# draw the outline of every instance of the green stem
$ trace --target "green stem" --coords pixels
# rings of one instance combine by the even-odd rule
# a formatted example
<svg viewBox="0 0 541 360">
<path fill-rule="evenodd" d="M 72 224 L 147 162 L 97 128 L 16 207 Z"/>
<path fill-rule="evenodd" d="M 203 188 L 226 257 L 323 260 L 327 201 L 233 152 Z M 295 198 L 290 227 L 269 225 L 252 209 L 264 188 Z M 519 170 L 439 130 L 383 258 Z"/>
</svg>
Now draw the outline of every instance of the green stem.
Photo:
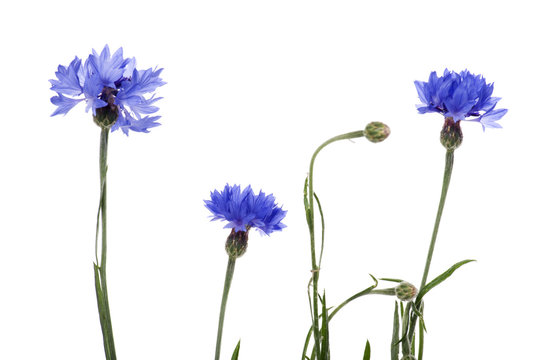
<svg viewBox="0 0 541 360">
<path fill-rule="evenodd" d="M 96 231 L 96 261 L 97 259 L 98 237 L 99 227 L 101 222 L 101 261 L 95 267 L 95 278 L 96 290 L 100 320 L 104 342 L 104 348 L 107 360 L 116 360 L 116 354 L 109 306 L 106 273 L 107 249 L 107 217 L 106 184 L 107 162 L 108 139 L 109 129 L 102 128 L 100 139 L 100 153 L 99 157 L 100 179 L 100 201 Z"/>
<path fill-rule="evenodd" d="M 426 284 L 431 262 L 435 246 L 437 236 L 439 228 L 441 218 L 450 182 L 453 167 L 454 159 L 454 150 L 448 150 L 446 154 L 446 158 L 444 175 L 442 188 L 439 205 L 436 218 L 431 241 L 426 261 L 425 267 L 421 284 L 419 291 L 423 289 Z"/>
<path fill-rule="evenodd" d="M 451 178 L 454 160 L 454 150 L 447 150 L 446 154 L 445 167 L 442 188 L 438 209 L 435 222 L 431 240 L 428 252 L 423 276 L 419 292 L 421 292 L 426 285 L 433 254 L 440 223 L 450 182 Z M 409 341 L 412 342 L 416 327 L 417 315 L 413 313 L 409 330 Z M 424 329 L 420 329 L 421 333 Z"/>
<path fill-rule="evenodd" d="M 215 360 L 219 360 L 220 356 L 221 344 L 223 328 L 225 314 L 228 295 L 230 288 L 234 272 L 235 264 L 235 258 L 229 256 L 224 284 L 224 286 L 221 305 L 219 319 L 217 338 L 216 343 L 215 356 Z"/>
<path fill-rule="evenodd" d="M 315 344 L 316 359 L 321 359 L 320 342 L 319 316 L 318 297 L 318 290 L 319 268 L 316 259 L 314 223 L 314 202 L 313 179 L 313 171 L 315 159 L 321 150 L 328 145 L 336 141 L 356 138 L 364 136 L 364 131 L 360 130 L 333 137 L 325 142 L 317 148 L 312 157 L 310 162 L 308 186 L 309 186 L 308 196 L 309 206 L 309 215 L 310 219 L 308 222 L 310 237 L 312 270 L 312 279 L 313 297 L 312 295 L 313 307 L 312 309 L 313 313 L 313 329 Z"/>
</svg>

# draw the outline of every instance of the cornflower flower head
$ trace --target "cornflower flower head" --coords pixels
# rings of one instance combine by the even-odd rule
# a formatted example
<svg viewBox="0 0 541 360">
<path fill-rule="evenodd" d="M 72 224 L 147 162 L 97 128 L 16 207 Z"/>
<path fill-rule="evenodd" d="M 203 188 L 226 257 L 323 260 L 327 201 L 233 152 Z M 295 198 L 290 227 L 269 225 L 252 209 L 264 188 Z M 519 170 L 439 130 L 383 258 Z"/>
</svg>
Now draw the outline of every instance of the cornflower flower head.
<svg viewBox="0 0 541 360">
<path fill-rule="evenodd" d="M 418 93 L 419 98 L 423 104 L 417 106 L 419 113 L 435 112 L 443 114 L 445 118 L 457 123 L 461 120 L 479 122 L 483 128 L 502 128 L 497 122 L 507 113 L 507 109 L 495 109 L 497 103 L 501 98 L 491 96 L 494 88 L 493 83 L 487 84 L 485 79 L 480 75 L 476 75 L 471 73 L 467 70 L 458 73 L 445 69 L 443 76 L 439 77 L 435 71 L 430 74 L 428 82 L 415 81 L 415 85 Z"/>
<path fill-rule="evenodd" d="M 287 213 L 275 203 L 275 198 L 272 194 L 268 195 L 261 191 L 256 196 L 250 185 L 241 191 L 240 186 L 226 184 L 222 192 L 215 190 L 210 193 L 210 200 L 205 200 L 205 206 L 213 215 L 211 221 L 217 220 L 228 221 L 224 228 L 231 228 L 234 232 L 247 231 L 251 228 L 255 228 L 268 235 L 275 231 L 280 231 L 287 226 L 281 222 Z"/>
<path fill-rule="evenodd" d="M 55 79 L 50 79 L 51 89 L 58 94 L 52 97 L 51 102 L 58 107 L 51 116 L 66 114 L 80 102 L 85 102 L 87 112 L 91 109 L 95 121 L 101 128 L 109 128 L 113 131 L 120 129 L 127 135 L 131 131 L 148 133 L 150 128 L 161 125 L 156 121 L 161 117 L 153 115 L 160 109 L 153 104 L 161 99 L 152 94 L 159 87 L 166 83 L 159 77 L 163 69 L 153 69 L 137 70 L 135 58 L 124 58 L 122 47 L 112 55 L 107 44 L 99 55 L 94 49 L 84 63 L 77 57 L 66 67 L 59 64 Z"/>
<path fill-rule="evenodd" d="M 278 207 L 272 194 L 267 195 L 261 191 L 256 196 L 249 185 L 242 192 L 239 185 L 231 186 L 227 183 L 221 192 L 215 190 L 210 194 L 211 200 L 204 200 L 206 208 L 213 214 L 211 221 L 217 220 L 228 221 L 224 228 L 231 228 L 231 232 L 226 241 L 225 248 L 227 253 L 231 259 L 235 259 L 243 255 L 247 251 L 248 233 L 251 228 L 256 228 L 261 232 L 268 235 L 275 231 L 280 231 L 287 226 L 281 222 L 285 216 L 287 212 Z"/>
</svg>

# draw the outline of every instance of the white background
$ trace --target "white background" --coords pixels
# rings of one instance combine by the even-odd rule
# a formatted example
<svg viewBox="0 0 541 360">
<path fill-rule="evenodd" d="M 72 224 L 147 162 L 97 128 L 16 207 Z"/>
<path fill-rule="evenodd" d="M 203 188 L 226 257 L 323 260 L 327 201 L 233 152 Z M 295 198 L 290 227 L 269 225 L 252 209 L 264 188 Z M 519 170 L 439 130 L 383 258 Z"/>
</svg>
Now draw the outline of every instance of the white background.
<svg viewBox="0 0 541 360">
<path fill-rule="evenodd" d="M 108 282 L 118 359 L 213 359 L 218 312 L 227 260 L 223 247 L 228 232 L 218 223 L 210 223 L 203 202 L 213 189 L 236 183 L 273 193 L 288 212 L 285 231 L 266 237 L 251 233 L 247 255 L 238 260 L 225 323 L 222 359 L 228 359 L 238 339 L 242 339 L 241 360 L 299 359 L 310 320 L 306 291 L 310 273 L 309 240 L 302 203 L 302 187 L 312 152 L 322 142 L 335 135 L 363 128 L 370 121 L 385 121 L 393 131 L 385 143 L 372 144 L 363 139 L 333 144 L 322 152 L 316 163 L 315 188 L 323 204 L 327 223 L 327 239 L 320 284 L 333 306 L 371 284 L 369 273 L 379 277 L 400 277 L 419 285 L 440 191 L 445 151 L 438 142 L 443 119 L 439 114 L 419 115 L 414 106 L 419 103 L 413 80 L 427 80 L 431 70 L 470 70 L 495 83 L 495 96 L 503 97 L 498 106 L 510 110 L 500 122 L 504 129 L 483 131 L 477 123 L 463 123 L 464 143 L 456 152 L 455 167 L 438 239 L 430 279 L 464 258 L 476 259 L 425 298 L 427 328 L 425 359 L 539 359 L 539 258 L 540 250 L 539 99 L 541 22 L 534 1 L 331 1 L 104 1 L 20 1 L 3 5 L 1 17 L 0 249 L 0 359 L 104 359 L 94 288 L 92 267 L 98 192 L 98 130 L 81 104 L 65 116 L 52 117 L 50 83 L 58 64 L 68 65 L 75 55 L 85 58 L 93 47 L 99 52 L 107 42 L 113 51 L 122 46 L 126 57 L 136 57 L 140 70 L 158 65 L 167 84 L 158 90 L 162 126 L 147 134 L 111 134 L 109 164 L 109 243 Z M 389 297 L 371 297 L 349 304 L 331 323 L 332 359 L 360 359 L 366 338 L 372 342 L 373 359 L 388 359 L 394 301 Z"/>
</svg>

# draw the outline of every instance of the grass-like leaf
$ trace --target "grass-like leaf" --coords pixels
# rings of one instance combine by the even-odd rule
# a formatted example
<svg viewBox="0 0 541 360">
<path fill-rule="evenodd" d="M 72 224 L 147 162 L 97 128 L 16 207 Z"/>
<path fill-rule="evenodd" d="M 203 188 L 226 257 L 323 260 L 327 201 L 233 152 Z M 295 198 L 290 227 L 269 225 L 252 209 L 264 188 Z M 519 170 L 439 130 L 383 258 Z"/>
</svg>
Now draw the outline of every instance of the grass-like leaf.
<svg viewBox="0 0 541 360">
<path fill-rule="evenodd" d="M 308 176 L 305 180 L 303 192 L 304 204 L 307 221 L 309 228 L 313 228 L 312 211 L 308 199 Z"/>
<path fill-rule="evenodd" d="M 371 350 L 369 341 L 367 339 L 366 343 L 363 358 L 363 360 L 370 360 L 371 354 Z"/>
<path fill-rule="evenodd" d="M 381 278 L 378 280 L 393 282 L 400 283 L 404 281 L 402 279 L 388 278 Z"/>
<path fill-rule="evenodd" d="M 399 339 L 400 324 L 399 317 L 398 304 L 395 300 L 395 308 L 394 313 L 393 328 L 391 346 L 391 360 L 398 360 L 399 358 L 399 344 L 400 340 Z"/>
<path fill-rule="evenodd" d="M 329 330 L 329 326 L 328 325 L 329 321 L 328 310 L 326 304 L 326 298 L 325 293 L 321 299 L 322 305 L 322 316 L 321 339 L 322 342 L 321 349 L 322 360 L 329 360 L 330 358 Z"/>
<path fill-rule="evenodd" d="M 236 346 L 236 348 L 235 348 L 233 353 L 232 356 L 231 360 L 238 360 L 238 358 L 240 350 L 240 339 L 238 343 Z"/>
<path fill-rule="evenodd" d="M 325 223 L 321 205 L 320 201 L 318 197 L 314 191 L 314 197 L 317 203 L 321 219 L 321 246 L 319 260 L 318 265 L 319 269 L 321 267 L 322 255 L 323 255 L 325 236 L 324 238 L 325 230 Z"/>
<path fill-rule="evenodd" d="M 476 260 L 464 260 L 457 263 L 452 266 L 446 271 L 427 284 L 425 287 L 420 290 L 417 296 L 416 301 L 416 305 L 418 308 L 424 295 L 451 276 L 454 272 L 456 270 L 462 266 L 466 264 Z"/>
</svg>

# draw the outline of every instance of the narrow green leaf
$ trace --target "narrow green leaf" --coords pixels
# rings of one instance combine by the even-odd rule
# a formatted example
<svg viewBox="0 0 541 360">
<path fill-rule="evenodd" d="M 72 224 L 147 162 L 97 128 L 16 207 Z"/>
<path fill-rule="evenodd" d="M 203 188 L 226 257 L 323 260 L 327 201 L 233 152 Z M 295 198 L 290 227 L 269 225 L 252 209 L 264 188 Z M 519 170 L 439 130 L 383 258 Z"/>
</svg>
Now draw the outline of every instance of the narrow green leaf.
<svg viewBox="0 0 541 360">
<path fill-rule="evenodd" d="M 321 204 L 319 199 L 315 192 L 314 193 L 314 197 L 317 203 L 319 212 L 320 213 L 321 223 L 321 246 L 318 267 L 321 267 L 321 262 L 324 248 L 325 236 L 324 238 L 325 230 L 325 223 Z"/>
<path fill-rule="evenodd" d="M 322 304 L 322 316 L 321 339 L 322 343 L 321 350 L 322 360 L 329 360 L 330 358 L 329 330 L 328 323 L 329 322 L 328 311 L 326 304 L 326 297 L 324 292 L 321 300 Z"/>
<path fill-rule="evenodd" d="M 236 346 L 236 348 L 235 348 L 233 353 L 232 356 L 231 360 L 238 360 L 239 353 L 240 349 L 240 339 L 238 343 Z"/>
<path fill-rule="evenodd" d="M 422 312 L 418 309 L 417 308 L 415 304 L 414 304 L 412 308 L 412 310 L 417 316 L 420 320 L 420 327 L 422 331 L 427 332 L 424 321 Z"/>
<path fill-rule="evenodd" d="M 368 340 L 366 342 L 363 358 L 363 360 L 370 360 L 371 352 L 370 344 Z"/>
<path fill-rule="evenodd" d="M 405 280 L 400 279 L 390 278 L 381 278 L 378 280 L 393 282 L 400 283 L 404 281 Z"/>
<path fill-rule="evenodd" d="M 411 355 L 414 356 L 415 356 L 415 349 L 416 351 L 415 344 L 415 334 L 414 332 L 413 337 L 411 345 Z"/>
<path fill-rule="evenodd" d="M 309 359 L 307 355 L 306 355 L 308 348 L 312 333 L 312 327 L 311 327 L 307 335 L 303 349 L 302 358 L 303 360 L 305 359 Z"/>
<path fill-rule="evenodd" d="M 391 346 L 391 360 L 398 360 L 399 358 L 399 335 L 400 325 L 398 309 L 398 303 L 395 301 L 394 319 L 393 324 L 393 328 Z"/>
<path fill-rule="evenodd" d="M 305 180 L 303 194 L 305 211 L 307 220 L 307 222 L 310 228 L 313 226 L 312 214 L 312 210 L 310 209 L 310 205 L 308 199 L 308 176 Z"/>
<path fill-rule="evenodd" d="M 420 290 L 417 296 L 416 301 L 416 305 L 419 305 L 421 302 L 421 300 L 425 294 L 448 278 L 453 274 L 455 270 L 466 264 L 476 260 L 464 260 L 457 263 L 452 266 L 446 271 L 427 284 L 425 287 Z"/>
</svg>

